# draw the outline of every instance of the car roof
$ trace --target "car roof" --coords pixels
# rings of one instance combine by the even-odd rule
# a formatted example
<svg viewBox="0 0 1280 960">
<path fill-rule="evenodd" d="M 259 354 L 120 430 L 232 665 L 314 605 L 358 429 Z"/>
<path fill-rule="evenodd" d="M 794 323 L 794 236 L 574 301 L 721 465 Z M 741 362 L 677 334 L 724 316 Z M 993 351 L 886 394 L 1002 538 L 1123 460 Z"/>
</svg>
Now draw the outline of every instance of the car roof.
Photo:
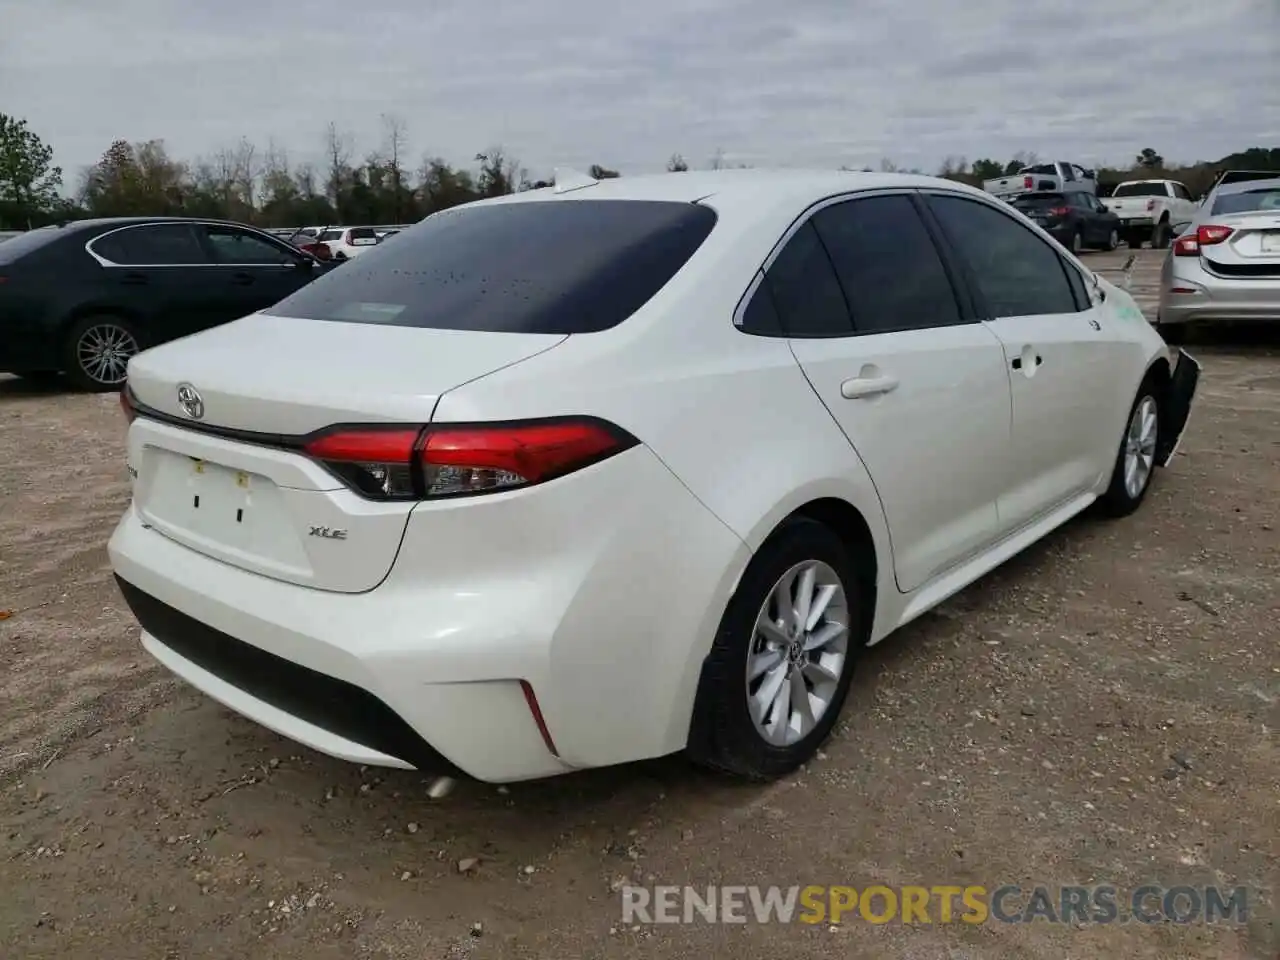
<svg viewBox="0 0 1280 960">
<path fill-rule="evenodd" d="M 107 228 L 151 224 L 180 223 L 204 223 L 247 228 L 257 230 L 262 229 L 242 222 L 210 217 L 139 216 L 126 217 L 92 218 L 68 221 L 57 226 L 62 229 L 70 232 L 89 231 Z"/>
<path fill-rule="evenodd" d="M 939 187 L 967 193 L 990 200 L 990 195 L 960 182 L 917 174 L 785 169 L 740 169 L 715 171 L 694 171 L 611 178 L 557 193 L 554 186 L 478 201 L 471 205 L 543 201 L 594 200 L 636 200 L 692 202 L 714 199 L 717 207 L 738 206 L 803 208 L 833 195 L 869 189 Z"/>
</svg>

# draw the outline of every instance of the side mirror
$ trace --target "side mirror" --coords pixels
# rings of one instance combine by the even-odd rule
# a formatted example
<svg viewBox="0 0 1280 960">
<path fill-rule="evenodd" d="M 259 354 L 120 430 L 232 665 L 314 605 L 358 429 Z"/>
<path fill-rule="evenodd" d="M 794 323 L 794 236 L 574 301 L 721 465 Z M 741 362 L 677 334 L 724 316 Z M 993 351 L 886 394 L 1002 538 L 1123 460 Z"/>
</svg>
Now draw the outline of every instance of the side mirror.
<svg viewBox="0 0 1280 960">
<path fill-rule="evenodd" d="M 1109 212 L 1110 208 L 1105 204 L 1099 203 L 1099 207 L 1102 212 Z"/>
</svg>

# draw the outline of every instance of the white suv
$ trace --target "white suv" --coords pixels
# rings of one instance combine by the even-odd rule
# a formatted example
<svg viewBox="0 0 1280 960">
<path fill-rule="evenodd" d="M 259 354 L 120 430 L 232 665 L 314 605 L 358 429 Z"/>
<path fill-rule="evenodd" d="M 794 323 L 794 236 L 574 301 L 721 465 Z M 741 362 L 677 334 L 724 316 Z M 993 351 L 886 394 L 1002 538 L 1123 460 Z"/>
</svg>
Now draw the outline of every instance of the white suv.
<svg viewBox="0 0 1280 960">
<path fill-rule="evenodd" d="M 326 244 L 333 259 L 338 260 L 350 259 L 365 252 L 379 243 L 378 233 L 371 227 L 346 227 L 325 229 L 320 233 L 318 240 Z"/>
</svg>

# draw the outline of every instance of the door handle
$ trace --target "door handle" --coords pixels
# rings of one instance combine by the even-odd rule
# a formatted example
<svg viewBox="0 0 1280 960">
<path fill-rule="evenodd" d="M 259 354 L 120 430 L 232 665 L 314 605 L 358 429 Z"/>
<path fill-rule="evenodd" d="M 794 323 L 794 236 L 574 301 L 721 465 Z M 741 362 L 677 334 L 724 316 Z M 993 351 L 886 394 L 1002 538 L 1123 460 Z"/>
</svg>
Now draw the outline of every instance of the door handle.
<svg viewBox="0 0 1280 960">
<path fill-rule="evenodd" d="M 254 282 L 254 278 L 252 275 L 245 273 L 235 273 L 232 278 L 232 282 L 238 285 L 250 285 Z"/>
<path fill-rule="evenodd" d="M 896 389 L 899 384 L 897 377 L 885 375 L 880 376 L 847 378 L 841 385 L 841 396 L 847 399 L 857 399 L 878 396 L 888 393 Z"/>
<path fill-rule="evenodd" d="M 121 278 L 121 283 L 125 285 L 145 285 L 149 282 L 147 278 L 144 274 L 133 272 L 124 274 Z"/>
<path fill-rule="evenodd" d="M 1029 367 L 1039 367 L 1043 361 L 1042 355 L 1036 354 L 1032 357 L 1028 357 L 1027 362 Z M 1014 370 L 1022 370 L 1024 365 L 1024 358 L 1021 356 L 1012 358 L 1011 365 Z"/>
</svg>

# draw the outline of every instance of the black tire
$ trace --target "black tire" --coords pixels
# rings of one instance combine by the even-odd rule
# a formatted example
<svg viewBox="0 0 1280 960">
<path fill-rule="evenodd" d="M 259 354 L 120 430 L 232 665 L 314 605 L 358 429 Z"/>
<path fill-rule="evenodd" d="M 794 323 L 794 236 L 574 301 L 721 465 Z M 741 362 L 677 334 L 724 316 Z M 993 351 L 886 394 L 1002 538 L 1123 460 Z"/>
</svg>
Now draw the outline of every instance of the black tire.
<svg viewBox="0 0 1280 960">
<path fill-rule="evenodd" d="M 1192 335 L 1190 324 L 1185 323 L 1163 324 L 1157 323 L 1156 330 L 1167 345 L 1176 346 L 1191 343 Z"/>
<path fill-rule="evenodd" d="M 1126 235 L 1125 240 L 1129 248 L 1136 250 L 1141 248 L 1145 239 L 1141 233 L 1135 232 L 1131 232 Z"/>
<path fill-rule="evenodd" d="M 1153 249 L 1164 249 L 1169 247 L 1171 231 L 1170 224 L 1166 221 L 1162 221 L 1153 228 L 1151 244 Z"/>
<path fill-rule="evenodd" d="M 1077 227 L 1071 238 L 1070 248 L 1072 253 L 1077 256 L 1084 251 L 1085 246 L 1082 228 Z"/>
<path fill-rule="evenodd" d="M 1147 495 L 1156 471 L 1155 451 L 1159 449 L 1160 433 L 1163 427 L 1161 395 L 1156 378 L 1149 374 L 1143 381 L 1131 406 L 1113 465 L 1113 471 L 1108 488 L 1099 500 L 1098 505 L 1104 514 L 1113 517 L 1127 516 L 1137 510 Z M 1129 445 L 1132 424 L 1138 411 L 1149 400 L 1156 416 L 1155 435 L 1151 442 L 1151 463 L 1140 489 L 1133 493 L 1126 483 L 1126 455 Z"/>
<path fill-rule="evenodd" d="M 84 317 L 72 324 L 64 338 L 63 348 L 65 373 L 71 384 L 78 389 L 91 392 L 103 392 L 119 390 L 124 384 L 123 366 L 128 358 L 146 348 L 146 341 L 140 329 L 131 321 L 116 315 L 97 314 Z M 111 360 L 96 367 L 90 358 L 91 342 L 119 344 L 111 350 Z"/>
<path fill-rule="evenodd" d="M 1120 242 L 1119 231 L 1114 229 L 1109 233 L 1105 248 L 1108 251 L 1115 251 L 1118 247 Z"/>
<path fill-rule="evenodd" d="M 868 640 L 867 603 L 856 562 L 842 541 L 829 527 L 808 518 L 791 518 L 775 531 L 751 560 L 725 612 L 711 650 L 702 668 L 687 751 L 690 759 L 703 766 L 749 780 L 766 781 L 785 775 L 810 759 L 835 726 L 847 695 L 857 660 Z M 756 620 L 781 578 L 796 565 L 817 560 L 833 571 L 844 591 L 847 607 L 848 631 L 842 668 L 826 708 L 807 735 L 791 744 L 777 745 L 767 741 L 751 717 L 748 703 L 747 662 L 758 639 Z"/>
</svg>

